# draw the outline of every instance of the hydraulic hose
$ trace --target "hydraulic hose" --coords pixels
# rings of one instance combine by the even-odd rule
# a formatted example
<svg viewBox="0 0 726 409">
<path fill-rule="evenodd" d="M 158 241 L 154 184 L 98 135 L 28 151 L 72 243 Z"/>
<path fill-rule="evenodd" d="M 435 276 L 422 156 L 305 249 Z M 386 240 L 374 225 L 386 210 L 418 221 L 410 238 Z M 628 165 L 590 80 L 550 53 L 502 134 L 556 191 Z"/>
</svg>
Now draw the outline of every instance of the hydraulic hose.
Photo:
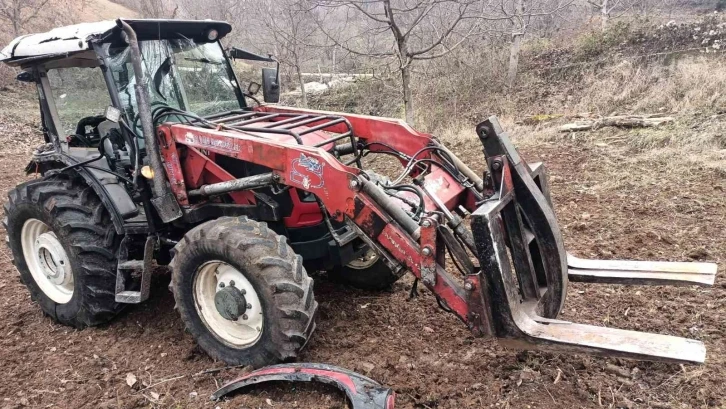
<svg viewBox="0 0 726 409">
<path fill-rule="evenodd" d="M 420 229 L 417 223 L 395 202 L 379 187 L 373 182 L 367 180 L 363 180 L 361 186 L 363 191 L 366 193 L 379 205 L 408 233 L 415 239 L 418 239 L 420 235 Z"/>
</svg>

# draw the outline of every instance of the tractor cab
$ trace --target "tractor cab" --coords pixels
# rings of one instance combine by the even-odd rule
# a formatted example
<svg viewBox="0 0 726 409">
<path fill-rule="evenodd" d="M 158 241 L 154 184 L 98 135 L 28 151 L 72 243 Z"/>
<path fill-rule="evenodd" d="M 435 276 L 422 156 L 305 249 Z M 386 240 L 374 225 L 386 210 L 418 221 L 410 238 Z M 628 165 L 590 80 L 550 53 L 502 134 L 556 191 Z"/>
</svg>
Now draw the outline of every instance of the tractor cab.
<svg viewBox="0 0 726 409">
<path fill-rule="evenodd" d="M 88 148 L 97 146 L 101 138 L 120 125 L 106 118 L 106 108 L 111 106 L 112 115 L 122 115 L 130 127 L 140 134 L 139 110 L 135 89 L 136 79 L 131 61 L 129 44 L 124 34 L 115 21 L 104 21 L 96 23 L 86 23 L 55 29 L 48 32 L 19 37 L 0 52 L 0 62 L 23 69 L 17 80 L 37 83 L 47 141 L 51 143 L 56 135 L 61 146 Z M 232 30 L 226 22 L 206 21 L 153 20 L 126 20 L 136 31 L 143 60 L 151 108 L 169 107 L 204 116 L 248 108 L 247 98 L 259 102 L 254 96 L 261 84 L 252 82 L 246 91 L 241 88 L 220 40 Z M 275 74 L 263 77 L 266 102 L 275 102 L 279 95 L 274 93 L 276 84 L 268 84 L 276 79 Z M 233 57 L 263 61 L 275 61 L 268 57 L 263 57 L 234 48 L 231 52 Z M 167 116 L 164 120 L 179 121 L 173 116 Z M 139 139 L 142 148 L 145 141 Z"/>
<path fill-rule="evenodd" d="M 36 152 L 28 171 L 46 172 L 53 169 L 77 168 L 107 201 L 117 230 L 146 234 L 153 223 L 160 225 L 169 221 L 156 218 L 163 208 L 175 207 L 184 214 L 186 222 L 194 224 L 225 215 L 249 214 L 247 208 L 234 208 L 228 197 L 215 197 L 209 207 L 206 198 L 177 205 L 178 196 L 165 201 L 166 205 L 153 210 L 143 198 L 155 183 L 143 177 L 154 173 L 149 165 L 154 156 L 148 152 L 142 116 L 149 113 L 154 129 L 165 123 L 207 128 L 221 124 L 237 126 L 253 122 L 256 128 L 244 131 L 282 143 L 313 145 L 328 138 L 325 132 L 300 124 L 292 132 L 275 129 L 263 110 L 266 103 L 277 103 L 280 95 L 279 64 L 272 56 L 263 56 L 234 47 L 225 50 L 221 42 L 233 29 L 228 23 L 208 20 L 141 20 L 122 20 L 135 34 L 132 40 L 123 28 L 120 20 L 78 24 L 17 38 L 0 51 L 0 62 L 22 69 L 17 80 L 36 84 L 46 145 Z M 357 241 L 342 249 L 328 243 L 333 240 L 314 195 L 294 189 L 280 190 L 262 189 L 243 200 L 241 204 L 274 203 L 274 210 L 264 209 L 281 222 L 268 221 L 274 230 L 289 237 L 293 248 L 305 258 L 306 265 L 317 268 L 345 265 L 362 251 L 362 243 Z M 203 184 L 263 172 L 265 168 L 238 162 L 220 154 L 214 166 L 207 164 L 201 175 L 179 177 Z M 236 60 L 255 62 L 263 66 L 259 80 L 241 84 L 232 67 Z M 135 70 L 133 47 L 139 47 L 140 73 Z M 144 90 L 145 102 L 139 99 L 140 88 Z"/>
</svg>

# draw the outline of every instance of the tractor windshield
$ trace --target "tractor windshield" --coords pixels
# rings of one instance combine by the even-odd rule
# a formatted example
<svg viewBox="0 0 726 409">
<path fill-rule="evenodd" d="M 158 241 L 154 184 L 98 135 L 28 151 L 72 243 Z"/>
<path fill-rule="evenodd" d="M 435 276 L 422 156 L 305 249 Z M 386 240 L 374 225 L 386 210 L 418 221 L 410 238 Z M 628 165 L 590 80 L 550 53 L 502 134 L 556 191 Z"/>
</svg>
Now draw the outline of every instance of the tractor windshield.
<svg viewBox="0 0 726 409">
<path fill-rule="evenodd" d="M 139 42 L 143 58 L 143 65 L 147 75 L 150 100 L 152 110 L 157 107 L 168 106 L 205 116 L 240 108 L 244 102 L 239 97 L 238 85 L 232 74 L 219 42 L 205 43 L 197 43 L 189 38 L 179 40 L 148 40 Z M 114 78 L 121 102 L 130 120 L 135 121 L 138 111 L 134 87 L 136 82 L 129 47 L 110 48 L 108 63 Z"/>
</svg>

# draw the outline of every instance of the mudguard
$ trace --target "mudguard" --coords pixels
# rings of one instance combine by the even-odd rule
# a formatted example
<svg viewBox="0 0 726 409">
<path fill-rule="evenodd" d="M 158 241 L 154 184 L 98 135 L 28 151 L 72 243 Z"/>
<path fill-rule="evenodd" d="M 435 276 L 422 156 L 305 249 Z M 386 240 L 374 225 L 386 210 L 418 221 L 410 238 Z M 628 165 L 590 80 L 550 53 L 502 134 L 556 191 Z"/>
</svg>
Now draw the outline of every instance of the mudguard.
<svg viewBox="0 0 726 409">
<path fill-rule="evenodd" d="M 334 385 L 345 392 L 354 409 L 394 409 L 395 393 L 389 388 L 385 388 L 375 381 L 364 376 L 346 369 L 330 365 L 309 363 L 294 363 L 269 366 L 251 372 L 226 384 L 212 394 L 211 399 L 215 401 L 228 394 L 248 386 L 271 381 L 298 381 L 307 382 L 316 381 Z"/>
<path fill-rule="evenodd" d="M 117 183 L 108 183 L 104 185 L 97 175 L 85 168 L 78 168 L 73 170 L 82 177 L 85 181 L 94 191 L 109 212 L 116 233 L 121 235 L 125 233 L 124 222 L 124 216 L 134 212 L 136 210 L 136 206 L 127 191 Z M 42 169 L 52 170 L 56 167 L 62 167 L 72 165 L 77 162 L 71 161 L 67 155 L 62 155 L 52 151 L 47 151 L 34 154 L 33 158 L 28 164 L 25 169 L 27 174 L 37 172 Z"/>
</svg>

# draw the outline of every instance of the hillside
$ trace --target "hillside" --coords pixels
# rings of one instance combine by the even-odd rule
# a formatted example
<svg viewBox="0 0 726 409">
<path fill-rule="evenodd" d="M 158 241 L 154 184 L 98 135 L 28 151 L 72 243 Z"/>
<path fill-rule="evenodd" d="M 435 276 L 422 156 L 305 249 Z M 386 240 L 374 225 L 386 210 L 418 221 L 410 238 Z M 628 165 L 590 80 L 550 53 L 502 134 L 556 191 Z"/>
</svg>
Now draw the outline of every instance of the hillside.
<svg viewBox="0 0 726 409">
<path fill-rule="evenodd" d="M 133 18 L 139 17 L 137 12 L 123 5 L 107 0 L 87 0 L 82 3 L 82 7 L 79 14 L 79 18 L 81 22 L 90 22 L 109 19 L 115 19 L 120 17 Z"/>
</svg>

